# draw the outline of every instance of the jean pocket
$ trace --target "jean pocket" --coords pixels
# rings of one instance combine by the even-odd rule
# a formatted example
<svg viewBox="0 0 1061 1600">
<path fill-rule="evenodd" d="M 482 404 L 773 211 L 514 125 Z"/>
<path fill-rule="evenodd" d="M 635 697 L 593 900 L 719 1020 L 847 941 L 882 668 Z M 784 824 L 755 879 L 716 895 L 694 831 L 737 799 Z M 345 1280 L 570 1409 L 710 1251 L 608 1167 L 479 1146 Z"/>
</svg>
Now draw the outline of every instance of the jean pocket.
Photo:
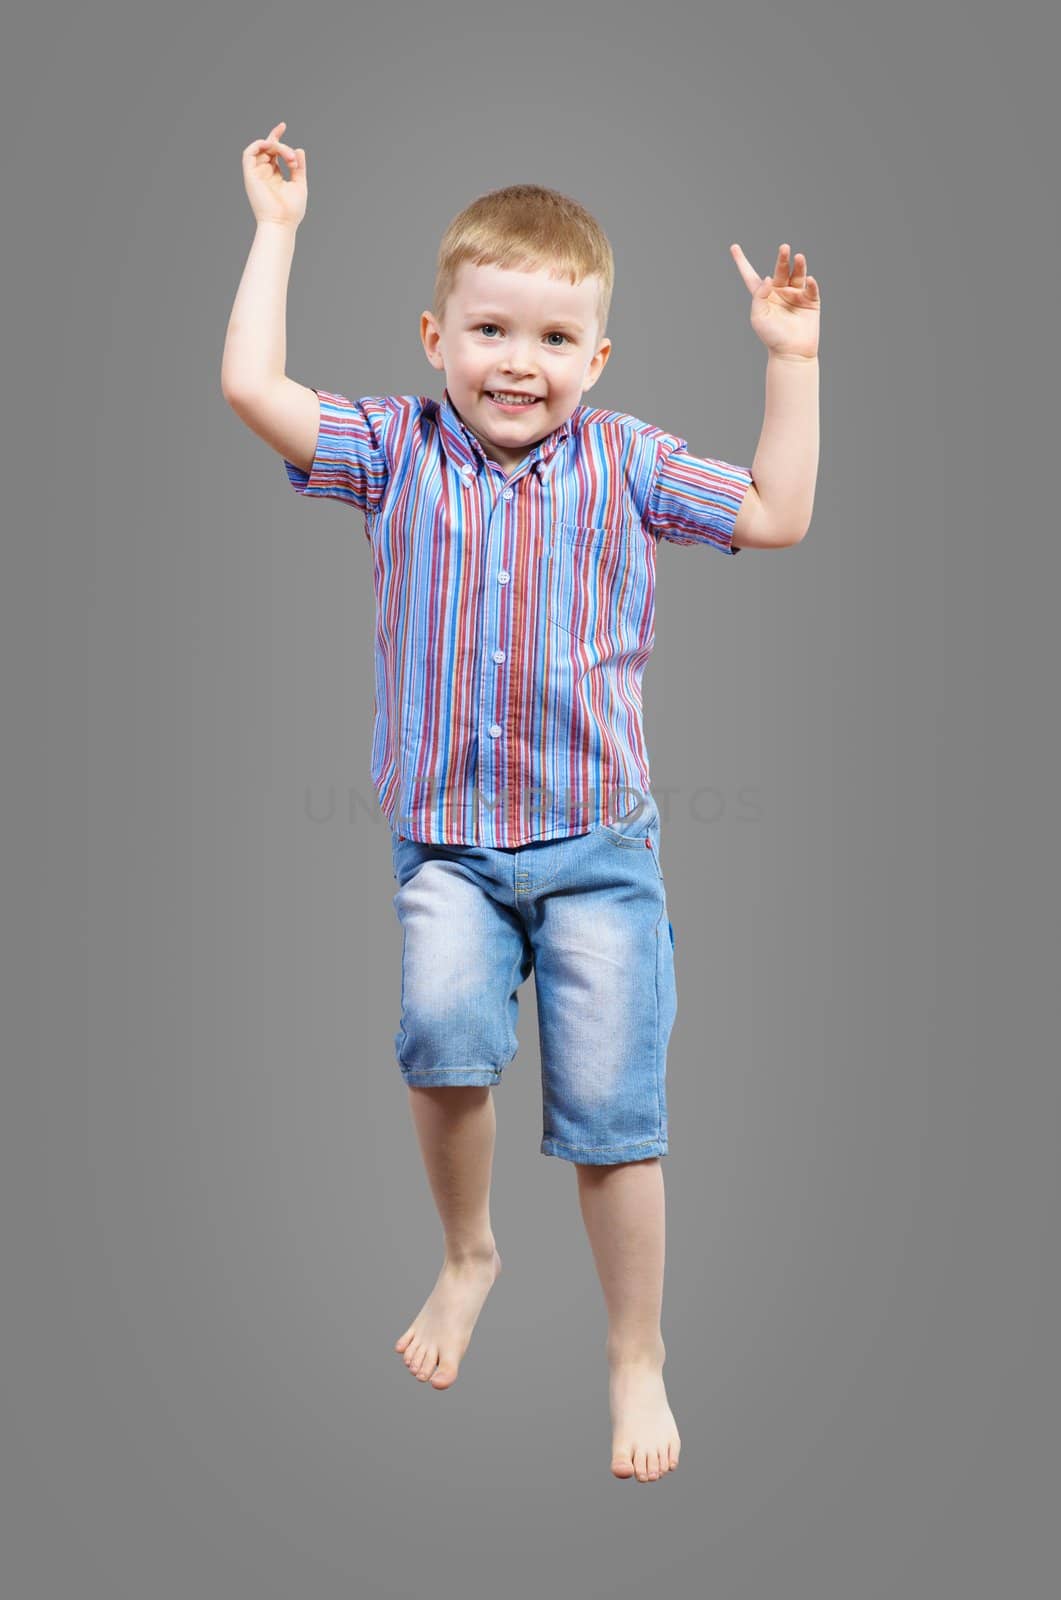
<svg viewBox="0 0 1061 1600">
<path fill-rule="evenodd" d="M 613 816 L 609 810 L 610 820 L 600 824 L 601 832 L 610 843 L 620 849 L 639 850 L 644 854 L 651 854 L 657 876 L 662 882 L 663 876 L 659 853 L 660 821 L 658 809 L 650 793 L 643 794 L 631 788 L 617 790 L 617 794 L 624 797 L 623 803 L 627 805 L 632 797 L 638 796 L 640 802 L 621 816 Z"/>
<path fill-rule="evenodd" d="M 391 837 L 392 861 L 392 870 L 395 881 L 402 887 L 409 876 L 415 861 L 417 847 L 415 842 L 392 830 Z M 403 875 L 403 863 L 407 869 Z"/>
<path fill-rule="evenodd" d="M 630 787 L 616 789 L 609 797 L 608 820 L 601 824 L 602 830 L 618 845 L 645 849 L 647 842 L 653 842 L 658 835 L 659 813 L 652 796 Z M 628 808 L 623 815 L 617 814 L 620 803 Z"/>
</svg>

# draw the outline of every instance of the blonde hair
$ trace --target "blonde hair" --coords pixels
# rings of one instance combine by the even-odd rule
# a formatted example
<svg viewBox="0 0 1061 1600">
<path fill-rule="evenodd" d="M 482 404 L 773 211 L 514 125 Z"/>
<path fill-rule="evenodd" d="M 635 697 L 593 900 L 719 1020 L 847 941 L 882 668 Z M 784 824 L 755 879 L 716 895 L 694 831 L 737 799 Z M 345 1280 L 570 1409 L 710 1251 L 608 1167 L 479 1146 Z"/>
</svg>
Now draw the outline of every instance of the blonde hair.
<svg viewBox="0 0 1061 1600">
<path fill-rule="evenodd" d="M 461 262 L 532 271 L 545 268 L 576 283 L 594 273 L 601 279 L 596 308 L 600 339 L 605 332 L 614 282 L 614 260 L 611 245 L 599 223 L 579 202 L 552 189 L 533 184 L 516 184 L 480 195 L 452 219 L 443 236 L 438 255 L 431 314 L 441 323 Z"/>
</svg>

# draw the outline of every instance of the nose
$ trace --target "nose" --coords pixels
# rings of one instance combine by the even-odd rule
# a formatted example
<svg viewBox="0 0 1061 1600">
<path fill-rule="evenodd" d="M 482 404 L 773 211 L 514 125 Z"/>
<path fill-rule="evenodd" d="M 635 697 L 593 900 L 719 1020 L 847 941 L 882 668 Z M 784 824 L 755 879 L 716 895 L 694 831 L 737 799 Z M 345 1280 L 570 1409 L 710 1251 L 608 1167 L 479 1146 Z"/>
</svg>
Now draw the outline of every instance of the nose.
<svg viewBox="0 0 1061 1600">
<path fill-rule="evenodd" d="M 514 340 L 509 344 L 504 360 L 501 365 L 501 370 L 507 373 L 526 375 L 536 371 L 535 362 L 529 352 L 529 348 L 522 343 Z"/>
</svg>

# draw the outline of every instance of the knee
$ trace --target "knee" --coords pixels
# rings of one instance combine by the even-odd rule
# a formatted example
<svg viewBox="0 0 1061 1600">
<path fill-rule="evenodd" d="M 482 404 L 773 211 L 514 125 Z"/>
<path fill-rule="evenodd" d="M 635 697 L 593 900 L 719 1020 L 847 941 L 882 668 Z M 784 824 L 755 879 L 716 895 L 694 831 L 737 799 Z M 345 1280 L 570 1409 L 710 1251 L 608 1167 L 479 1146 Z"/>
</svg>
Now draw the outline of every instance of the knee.
<svg viewBox="0 0 1061 1600">
<path fill-rule="evenodd" d="M 467 1073 L 473 1081 L 469 1084 L 455 1083 L 438 1087 L 480 1087 L 488 1073 L 495 1082 L 501 1065 L 514 1053 L 503 1020 L 482 1009 L 436 1005 L 419 997 L 413 1000 L 406 996 L 401 1027 L 396 1037 L 397 1056 L 404 1069 L 420 1077 L 436 1071 L 451 1078 Z"/>
</svg>

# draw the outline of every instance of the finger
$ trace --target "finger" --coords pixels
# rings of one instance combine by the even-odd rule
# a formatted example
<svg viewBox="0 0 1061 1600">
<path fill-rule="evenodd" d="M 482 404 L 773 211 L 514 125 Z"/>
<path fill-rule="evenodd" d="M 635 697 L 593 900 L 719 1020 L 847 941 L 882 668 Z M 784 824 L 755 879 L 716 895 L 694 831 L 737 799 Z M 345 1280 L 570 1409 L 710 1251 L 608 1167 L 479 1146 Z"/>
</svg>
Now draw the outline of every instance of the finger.
<svg viewBox="0 0 1061 1600">
<path fill-rule="evenodd" d="M 270 148 L 282 154 L 290 164 L 293 160 L 295 152 L 293 148 L 279 140 L 270 140 Z"/>
<path fill-rule="evenodd" d="M 278 134 L 284 128 L 285 124 L 281 123 L 274 126 L 270 131 L 266 138 L 255 141 L 249 148 L 264 148 L 277 139 Z"/>
<path fill-rule="evenodd" d="M 247 149 L 268 148 L 278 148 L 285 152 L 292 148 L 283 143 L 277 136 L 286 128 L 286 122 L 281 122 L 274 126 L 265 140 L 254 141 Z"/>
<path fill-rule="evenodd" d="M 269 170 L 280 174 L 277 156 L 282 154 L 292 171 L 297 163 L 294 149 L 279 141 L 271 139 L 257 141 L 244 153 L 245 161 L 249 158 L 256 169 L 263 172 Z"/>
<path fill-rule="evenodd" d="M 730 245 L 730 252 L 747 287 L 754 295 L 761 281 L 737 242 Z"/>
<path fill-rule="evenodd" d="M 266 138 L 253 141 L 243 151 L 244 158 L 264 155 L 268 156 L 271 151 L 278 150 L 286 156 L 288 152 L 293 155 L 293 149 L 275 138 L 275 130 Z"/>
</svg>

